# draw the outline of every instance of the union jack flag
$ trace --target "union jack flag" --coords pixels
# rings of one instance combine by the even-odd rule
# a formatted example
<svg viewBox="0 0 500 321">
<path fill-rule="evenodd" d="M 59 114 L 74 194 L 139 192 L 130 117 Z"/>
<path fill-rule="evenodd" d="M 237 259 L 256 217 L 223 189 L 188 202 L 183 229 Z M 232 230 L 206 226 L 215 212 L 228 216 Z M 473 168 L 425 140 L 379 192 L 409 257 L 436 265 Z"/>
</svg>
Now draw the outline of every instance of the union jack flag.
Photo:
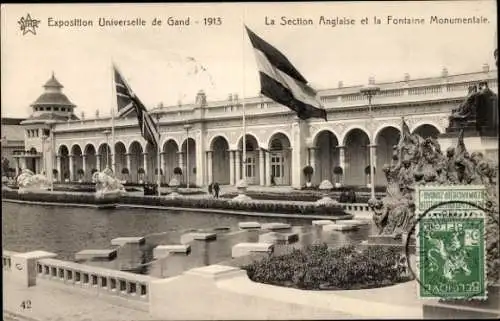
<svg viewBox="0 0 500 321">
<path fill-rule="evenodd" d="M 158 129 L 154 121 L 141 101 L 133 92 L 128 84 L 115 65 L 113 65 L 118 108 L 119 116 L 117 117 L 124 117 L 134 111 L 136 112 L 141 133 L 144 139 L 154 146 L 158 147 L 160 136 Z"/>
</svg>

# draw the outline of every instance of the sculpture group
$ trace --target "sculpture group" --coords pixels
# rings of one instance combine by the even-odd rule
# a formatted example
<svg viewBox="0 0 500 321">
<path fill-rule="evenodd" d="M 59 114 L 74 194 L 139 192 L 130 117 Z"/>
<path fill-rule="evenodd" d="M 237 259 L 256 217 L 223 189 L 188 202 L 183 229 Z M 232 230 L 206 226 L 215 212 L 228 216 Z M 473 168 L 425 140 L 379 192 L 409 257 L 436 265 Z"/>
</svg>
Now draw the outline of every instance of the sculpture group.
<svg viewBox="0 0 500 321">
<path fill-rule="evenodd" d="M 482 153 L 478 152 L 469 153 L 464 143 L 464 132 L 467 126 L 476 126 L 479 119 L 477 114 L 493 112 L 484 110 L 491 107 L 491 102 L 496 100 L 496 94 L 493 101 L 488 87 L 483 85 L 482 91 L 478 92 L 471 89 L 470 94 L 460 106 L 452 112 L 450 119 L 450 127 L 461 124 L 462 128 L 458 130 L 458 141 L 456 147 L 451 147 L 443 152 L 436 138 L 423 138 L 416 134 L 411 134 L 406 123 L 402 121 L 401 137 L 398 145 L 394 146 L 391 163 L 384 166 L 383 170 L 387 180 L 387 192 L 385 197 L 381 199 L 369 199 L 369 205 L 374 214 L 373 219 L 381 235 L 390 235 L 397 238 L 409 233 L 416 224 L 415 203 L 415 187 L 419 185 L 481 185 L 486 187 L 486 246 L 488 270 L 488 279 L 498 279 L 500 265 L 499 238 L 499 212 L 497 190 L 498 168 L 498 162 L 494 163 L 486 159 Z M 484 122 L 479 128 L 485 128 Z M 492 125 L 492 119 L 488 126 Z M 476 121 L 473 125 L 471 120 Z"/>
<path fill-rule="evenodd" d="M 94 173 L 92 177 L 92 181 L 96 183 L 96 198 L 102 198 L 108 196 L 114 196 L 125 195 L 126 191 L 122 183 L 118 179 L 114 177 L 113 171 L 109 168 L 105 168 L 102 172 L 98 172 Z"/>
<path fill-rule="evenodd" d="M 17 183 L 20 192 L 23 192 L 31 190 L 46 190 L 50 188 L 50 183 L 48 179 L 42 174 L 34 174 L 31 170 L 27 169 L 23 169 L 21 173 L 17 178 Z"/>
</svg>

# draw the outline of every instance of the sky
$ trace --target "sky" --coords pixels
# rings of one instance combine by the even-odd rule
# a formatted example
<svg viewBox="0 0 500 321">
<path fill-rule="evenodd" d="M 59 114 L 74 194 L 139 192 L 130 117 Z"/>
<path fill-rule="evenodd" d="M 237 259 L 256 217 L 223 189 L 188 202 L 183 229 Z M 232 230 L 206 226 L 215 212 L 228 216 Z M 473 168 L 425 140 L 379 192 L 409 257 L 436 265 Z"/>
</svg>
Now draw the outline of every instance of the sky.
<svg viewBox="0 0 500 321">
<path fill-rule="evenodd" d="M 1 6 L 1 117 L 27 117 L 31 112 L 30 106 L 43 91 L 42 87 L 54 71 L 56 77 L 64 86 L 63 91 L 77 107 L 75 112 L 78 116 L 83 111 L 87 117 L 93 117 L 98 109 L 101 115 L 109 115 L 112 108 L 116 108 L 111 71 L 112 61 L 117 65 L 133 90 L 149 109 L 161 103 L 174 106 L 180 101 L 185 104 L 194 102 L 197 91 L 204 90 L 209 101 L 224 100 L 231 93 L 236 93 L 241 97 L 255 97 L 260 90 L 257 68 L 252 48 L 243 26 L 246 25 L 262 38 L 280 50 L 316 89 L 335 88 L 340 80 L 344 86 L 366 84 L 369 77 L 374 77 L 377 82 L 402 80 L 406 72 L 413 78 L 437 77 L 445 66 L 451 74 L 479 71 L 485 62 L 494 67 L 493 51 L 496 46 L 496 1 L 366 2 L 352 2 L 307 3 L 111 4 L 10 4 Z M 488 19 L 488 23 L 442 25 L 428 23 L 433 15 L 444 18 L 482 16 Z M 144 19 L 148 24 L 144 27 L 98 27 L 98 18 L 117 19 Z M 54 20 L 93 19 L 94 27 L 49 27 L 49 17 Z M 31 33 L 23 34 L 17 21 L 28 14 L 40 22 L 35 35 Z M 334 27 L 317 24 L 321 16 L 355 19 L 355 25 L 338 25 Z M 387 16 L 425 19 L 425 24 L 387 24 Z M 312 19 L 313 25 L 280 25 L 282 17 Z M 190 26 L 166 26 L 167 18 L 190 19 Z M 221 19 L 220 25 L 204 25 L 204 18 Z M 151 26 L 153 18 L 162 19 L 162 26 Z M 374 16 L 380 17 L 382 23 L 378 25 L 373 22 Z M 368 17 L 368 24 L 362 25 L 361 20 Z M 268 25 L 272 18 L 276 25 Z"/>
</svg>

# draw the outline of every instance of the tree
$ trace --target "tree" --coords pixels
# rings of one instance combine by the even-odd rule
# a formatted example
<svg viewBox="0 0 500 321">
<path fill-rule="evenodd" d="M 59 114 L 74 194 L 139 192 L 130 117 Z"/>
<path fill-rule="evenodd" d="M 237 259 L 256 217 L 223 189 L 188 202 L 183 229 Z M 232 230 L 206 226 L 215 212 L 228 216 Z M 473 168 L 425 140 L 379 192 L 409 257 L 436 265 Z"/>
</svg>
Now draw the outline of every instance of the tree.
<svg viewBox="0 0 500 321">
<path fill-rule="evenodd" d="M 308 165 L 303 168 L 303 173 L 307 179 L 308 182 L 312 181 L 311 180 L 312 174 L 313 176 L 314 171 L 313 167 L 309 165 Z"/>
<path fill-rule="evenodd" d="M 179 167 L 175 167 L 173 171 L 174 174 L 177 175 L 182 175 L 182 169 Z"/>
<path fill-rule="evenodd" d="M 129 175 L 129 169 L 127 168 L 122 168 L 121 173 L 121 174 L 125 175 Z"/>
<path fill-rule="evenodd" d="M 1 170 L 2 172 L 1 176 L 6 176 L 9 172 L 9 161 L 6 157 L 2 158 L 2 166 Z"/>
</svg>

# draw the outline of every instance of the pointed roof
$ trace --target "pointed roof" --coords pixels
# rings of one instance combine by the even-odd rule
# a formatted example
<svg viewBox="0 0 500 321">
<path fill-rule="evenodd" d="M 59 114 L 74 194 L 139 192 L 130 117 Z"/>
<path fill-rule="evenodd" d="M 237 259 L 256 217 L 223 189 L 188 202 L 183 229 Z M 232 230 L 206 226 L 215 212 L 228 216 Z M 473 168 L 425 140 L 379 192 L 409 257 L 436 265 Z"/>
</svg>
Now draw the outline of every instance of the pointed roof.
<svg viewBox="0 0 500 321">
<path fill-rule="evenodd" d="M 45 88 L 49 87 L 54 88 L 63 88 L 62 84 L 55 78 L 54 72 L 52 72 L 52 77 L 47 81 L 43 87 Z"/>
<path fill-rule="evenodd" d="M 66 96 L 66 95 L 62 93 L 61 88 L 63 88 L 62 84 L 56 79 L 54 74 L 52 71 L 52 77 L 47 81 L 43 87 L 45 88 L 45 92 L 41 94 L 33 104 L 30 105 L 33 107 L 38 106 L 53 105 L 57 105 L 65 107 L 76 107 Z M 49 90 L 50 88 L 54 88 L 58 90 Z"/>
</svg>

